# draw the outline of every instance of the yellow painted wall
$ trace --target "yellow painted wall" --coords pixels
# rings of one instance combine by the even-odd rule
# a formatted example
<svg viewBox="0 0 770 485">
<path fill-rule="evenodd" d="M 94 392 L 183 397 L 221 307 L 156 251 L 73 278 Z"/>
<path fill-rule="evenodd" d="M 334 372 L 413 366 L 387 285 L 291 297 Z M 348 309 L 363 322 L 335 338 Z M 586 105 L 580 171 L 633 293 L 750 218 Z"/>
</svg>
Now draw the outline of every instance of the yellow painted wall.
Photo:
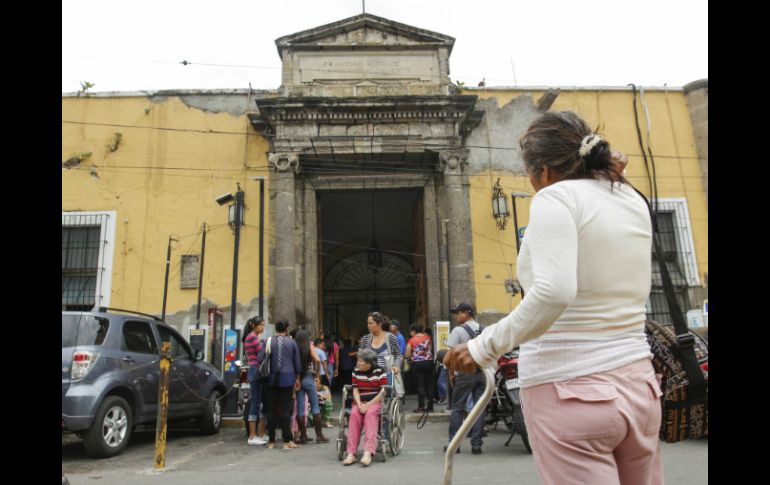
<svg viewBox="0 0 770 485">
<path fill-rule="evenodd" d="M 684 94 L 680 91 L 647 91 L 644 95 L 650 118 L 650 145 L 655 161 L 659 198 L 686 198 L 699 275 L 702 285 L 708 269 L 708 221 L 706 201 L 696 151 L 691 121 Z M 509 217 L 506 230 L 498 230 L 492 217 L 492 187 L 498 177 L 506 195 L 516 191 L 534 193 L 527 177 L 504 172 L 488 172 L 470 177 L 470 189 L 477 304 L 479 311 L 509 312 L 520 300 L 519 296 L 511 297 L 505 290 L 504 281 L 509 278 L 509 264 L 513 265 L 513 278 L 516 278 L 516 255 L 513 219 Z M 646 195 L 650 196 L 650 188 L 634 121 L 632 91 L 597 91 L 562 90 L 550 110 L 555 111 L 571 110 L 580 115 L 593 127 L 597 126 L 613 147 L 629 155 L 628 179 Z M 536 103 L 544 91 L 490 91 L 472 90 L 462 94 L 476 94 L 481 99 L 496 98 L 498 107 L 502 107 L 518 96 L 531 95 Z M 528 225 L 529 199 L 517 199 L 519 226 Z M 639 119 L 643 140 L 647 147 L 647 125 L 642 105 L 638 104 Z"/>
<path fill-rule="evenodd" d="M 249 177 L 267 175 L 267 141 L 253 131 L 246 116 L 235 116 L 225 113 L 210 113 L 187 106 L 174 96 L 158 103 L 141 96 L 137 97 L 62 98 L 62 162 L 75 154 L 90 152 L 94 153 L 77 168 L 62 171 L 62 211 L 117 211 L 117 219 L 110 306 L 156 314 L 161 314 L 168 238 L 170 234 L 178 235 L 179 242 L 173 243 L 167 307 L 167 314 L 195 309 L 198 289 L 180 289 L 181 254 L 200 254 L 201 226 L 204 221 L 211 226 L 206 242 L 203 297 L 222 307 L 230 305 L 231 295 L 234 235 L 227 225 L 227 208 L 219 206 L 214 199 L 225 192 L 235 193 L 239 182 L 245 193 L 247 227 L 242 228 L 239 267 L 238 302 L 247 304 L 258 295 L 258 253 L 259 183 Z M 111 153 L 107 146 L 112 143 L 116 132 L 123 133 L 118 150 Z M 267 251 L 265 247 L 265 295 L 267 291 Z M 266 180 L 265 221 L 269 210 Z M 99 179 L 90 174 L 93 167 Z"/>
<path fill-rule="evenodd" d="M 238 302 L 248 304 L 258 293 L 258 237 L 259 183 L 249 177 L 267 175 L 267 141 L 253 130 L 246 116 L 207 112 L 189 107 L 175 97 L 155 102 L 146 97 L 63 97 L 62 101 L 62 161 L 80 152 L 94 153 L 77 168 L 62 171 L 62 211 L 117 211 L 116 236 L 112 280 L 111 306 L 161 314 L 167 241 L 170 234 L 181 236 L 173 246 L 167 314 L 194 310 L 198 289 L 179 289 L 181 255 L 200 253 L 200 227 L 204 221 L 214 228 L 207 236 L 203 298 L 223 307 L 230 306 L 232 271 L 233 235 L 227 224 L 227 208 L 216 205 L 215 196 L 234 191 L 239 181 L 245 192 L 247 226 L 242 231 L 239 269 Z M 682 92 L 651 91 L 644 94 L 651 118 L 651 147 L 656 160 L 659 197 L 686 197 L 701 282 L 708 269 L 707 210 L 688 109 Z M 491 215 L 492 186 L 499 177 L 504 192 L 533 192 L 527 177 L 506 172 L 488 172 L 470 176 L 470 192 L 477 305 L 478 311 L 508 312 L 520 301 L 505 291 L 504 280 L 516 277 L 516 250 L 512 216 L 503 231 L 498 230 Z M 551 110 L 574 110 L 604 134 L 613 147 L 629 154 L 629 180 L 649 196 L 650 192 L 633 119 L 631 91 L 562 91 Z M 465 92 L 484 98 L 496 98 L 500 108 L 520 95 L 531 95 L 535 101 L 544 93 L 536 91 L 472 91 Z M 517 204 L 520 227 L 528 225 L 530 199 L 518 199 Z M 116 132 L 123 133 L 122 142 L 115 153 L 108 150 Z M 269 286 L 267 248 L 265 252 L 265 295 Z M 640 122 L 646 142 L 646 125 L 640 105 Z M 270 207 L 266 181 L 266 224 Z M 266 229 L 265 244 L 270 240 L 270 227 Z M 94 164 L 98 179 L 89 174 Z"/>
</svg>

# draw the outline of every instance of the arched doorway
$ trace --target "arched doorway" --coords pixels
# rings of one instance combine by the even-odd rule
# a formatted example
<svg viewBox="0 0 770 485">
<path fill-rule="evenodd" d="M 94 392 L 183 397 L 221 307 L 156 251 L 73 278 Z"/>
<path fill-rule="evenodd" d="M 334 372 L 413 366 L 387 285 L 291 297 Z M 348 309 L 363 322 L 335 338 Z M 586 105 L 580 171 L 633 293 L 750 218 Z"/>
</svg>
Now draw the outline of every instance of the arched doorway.
<svg viewBox="0 0 770 485">
<path fill-rule="evenodd" d="M 348 338 L 354 340 L 367 332 L 366 321 L 368 313 L 374 309 L 402 322 L 402 333 L 412 322 L 426 320 L 424 273 L 425 260 L 422 199 L 420 190 L 350 190 L 319 193 L 320 245 L 321 272 L 320 276 L 323 304 L 322 326 L 325 331 L 336 333 L 341 339 Z"/>
</svg>

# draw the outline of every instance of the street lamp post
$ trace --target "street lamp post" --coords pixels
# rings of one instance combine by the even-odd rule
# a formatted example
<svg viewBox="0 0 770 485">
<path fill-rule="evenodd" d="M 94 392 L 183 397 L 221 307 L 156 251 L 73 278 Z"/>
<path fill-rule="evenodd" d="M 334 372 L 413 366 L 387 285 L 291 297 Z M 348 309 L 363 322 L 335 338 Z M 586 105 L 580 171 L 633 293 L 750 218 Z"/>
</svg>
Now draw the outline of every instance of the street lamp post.
<svg viewBox="0 0 770 485">
<path fill-rule="evenodd" d="M 216 202 L 220 205 L 224 205 L 229 203 L 235 201 L 235 204 L 230 206 L 230 210 L 231 218 L 228 222 L 233 225 L 235 235 L 234 246 L 233 274 L 232 285 L 231 314 L 231 329 L 235 330 L 237 296 L 238 266 L 240 238 L 240 229 L 243 222 L 244 194 L 238 183 L 238 190 L 234 196 L 230 193 L 224 194 L 216 198 Z"/>
</svg>

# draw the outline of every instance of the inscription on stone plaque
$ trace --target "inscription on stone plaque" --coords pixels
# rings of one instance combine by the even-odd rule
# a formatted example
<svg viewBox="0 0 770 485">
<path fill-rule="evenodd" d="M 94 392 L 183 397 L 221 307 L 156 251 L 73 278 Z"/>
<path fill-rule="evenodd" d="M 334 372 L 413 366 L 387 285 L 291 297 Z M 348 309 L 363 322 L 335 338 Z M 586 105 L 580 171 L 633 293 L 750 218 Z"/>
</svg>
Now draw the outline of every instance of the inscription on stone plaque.
<svg viewBox="0 0 770 485">
<path fill-rule="evenodd" d="M 198 288 L 199 272 L 199 255 L 182 255 L 181 266 L 181 288 Z"/>
<path fill-rule="evenodd" d="M 374 52 L 326 53 L 300 52 L 295 54 L 295 64 L 294 80 L 303 83 L 311 83 L 317 81 L 351 80 L 368 79 L 399 80 L 414 80 L 439 84 L 439 66 L 437 53 L 431 52 L 378 53 Z"/>
</svg>

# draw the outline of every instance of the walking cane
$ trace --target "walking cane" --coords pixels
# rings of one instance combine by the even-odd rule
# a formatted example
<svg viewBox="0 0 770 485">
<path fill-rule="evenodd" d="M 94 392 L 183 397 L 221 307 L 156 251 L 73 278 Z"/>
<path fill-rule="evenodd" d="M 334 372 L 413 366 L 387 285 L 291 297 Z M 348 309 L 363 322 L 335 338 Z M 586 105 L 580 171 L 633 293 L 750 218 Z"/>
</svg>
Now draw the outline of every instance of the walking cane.
<svg viewBox="0 0 770 485">
<path fill-rule="evenodd" d="M 445 458 L 443 485 L 451 485 L 453 468 L 452 462 L 456 451 L 480 415 L 486 407 L 492 396 L 495 387 L 494 372 L 489 368 L 482 369 L 486 380 L 484 392 L 479 400 L 475 403 L 473 407 L 455 435 L 447 447 Z"/>
</svg>

